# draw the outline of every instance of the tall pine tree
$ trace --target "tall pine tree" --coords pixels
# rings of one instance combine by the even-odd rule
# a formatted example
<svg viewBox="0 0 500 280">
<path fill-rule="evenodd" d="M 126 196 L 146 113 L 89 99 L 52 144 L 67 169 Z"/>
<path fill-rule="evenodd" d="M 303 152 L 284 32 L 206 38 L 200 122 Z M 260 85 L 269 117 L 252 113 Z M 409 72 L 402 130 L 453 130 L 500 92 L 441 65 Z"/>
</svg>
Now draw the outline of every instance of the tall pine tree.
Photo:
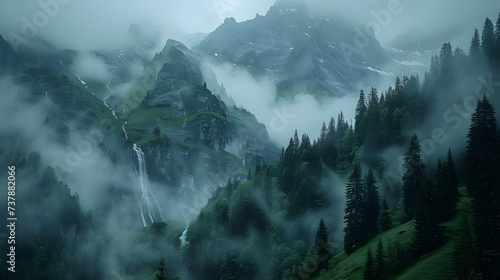
<svg viewBox="0 0 500 280">
<path fill-rule="evenodd" d="M 375 263 L 376 265 L 375 269 L 375 273 L 377 277 L 377 279 L 385 279 L 386 273 L 386 268 L 385 261 L 383 244 L 381 239 L 379 239 L 376 252 L 376 256 Z"/>
<path fill-rule="evenodd" d="M 474 217 L 474 225 L 478 240 L 480 259 L 480 271 L 486 274 L 486 278 L 493 278 L 493 273 L 500 277 L 500 272 L 497 264 L 500 262 L 500 226 L 499 222 L 500 204 L 500 184 L 498 176 L 499 163 L 499 159 L 495 158 L 498 147 L 497 124 L 495 116 L 495 111 L 493 107 L 485 95 L 482 100 L 478 100 L 475 110 L 471 117 L 471 125 L 469 129 L 467 147 L 466 164 L 468 173 L 467 186 L 470 194 L 473 199 Z"/>
<path fill-rule="evenodd" d="M 420 188 L 418 189 L 417 198 L 414 215 L 415 221 L 415 236 L 413 244 L 414 248 L 418 253 L 423 254 L 427 253 L 443 244 L 444 238 L 443 229 L 439 226 L 439 222 L 435 215 L 438 210 L 438 199 L 436 181 L 431 177 L 425 176 L 422 180 Z"/>
<path fill-rule="evenodd" d="M 370 247 L 369 246 L 367 253 L 366 261 L 365 266 L 364 274 L 363 279 L 366 280 L 377 280 L 375 269 L 376 269 L 375 263 L 372 252 Z"/>
<path fill-rule="evenodd" d="M 480 40 L 479 33 L 477 29 L 475 29 L 474 34 L 472 38 L 470 47 L 469 51 L 469 55 L 472 61 L 477 61 L 481 56 L 481 45 Z"/>
<path fill-rule="evenodd" d="M 367 111 L 366 102 L 364 92 L 361 88 L 358 101 L 355 111 L 355 126 L 356 138 L 358 142 L 359 145 L 363 144 L 366 134 L 366 127 L 365 129 L 363 120 L 364 116 Z"/>
<path fill-rule="evenodd" d="M 352 253 L 364 242 L 365 238 L 366 232 L 362 232 L 364 219 L 363 215 L 364 211 L 363 183 L 361 177 L 361 173 L 359 164 L 356 164 L 352 173 L 349 177 L 346 189 L 346 204 L 344 220 L 345 220 L 346 226 L 344 230 L 345 234 L 344 243 L 344 248 L 347 253 Z"/>
<path fill-rule="evenodd" d="M 404 166 L 406 170 L 403 176 L 403 185 L 402 192 L 404 203 L 404 209 L 407 216 L 409 220 L 413 219 L 414 215 L 417 194 L 421 184 L 422 178 L 424 174 L 425 165 L 423 164 L 422 159 L 421 150 L 418 138 L 416 134 L 414 134 L 411 139 L 404 159 Z"/>
<path fill-rule="evenodd" d="M 482 40 L 481 48 L 484 56 L 485 56 L 489 59 L 492 59 L 494 55 L 495 38 L 494 31 L 494 27 L 492 21 L 488 18 L 486 18 L 483 28 L 481 40 Z"/>
<path fill-rule="evenodd" d="M 446 161 L 442 164 L 439 160 L 437 174 L 436 178 L 438 186 L 438 190 L 440 197 L 440 210 L 439 212 L 440 220 L 443 221 L 450 219 L 456 212 L 456 206 L 459 198 L 458 187 L 458 177 L 451 153 L 451 149 L 449 149 Z"/>
<path fill-rule="evenodd" d="M 329 261 L 333 254 L 331 246 L 329 242 L 329 235 L 325 224 L 323 219 L 321 219 L 318 228 L 314 244 L 314 248 L 315 258 L 317 262 L 318 266 L 318 272 L 322 270 L 328 270 Z"/>
<path fill-rule="evenodd" d="M 364 211 L 366 231 L 369 238 L 370 238 L 378 234 L 378 218 L 380 210 L 379 199 L 380 199 L 372 169 L 370 169 L 367 176 L 365 180 L 365 194 L 364 201 L 365 207 Z"/>
</svg>

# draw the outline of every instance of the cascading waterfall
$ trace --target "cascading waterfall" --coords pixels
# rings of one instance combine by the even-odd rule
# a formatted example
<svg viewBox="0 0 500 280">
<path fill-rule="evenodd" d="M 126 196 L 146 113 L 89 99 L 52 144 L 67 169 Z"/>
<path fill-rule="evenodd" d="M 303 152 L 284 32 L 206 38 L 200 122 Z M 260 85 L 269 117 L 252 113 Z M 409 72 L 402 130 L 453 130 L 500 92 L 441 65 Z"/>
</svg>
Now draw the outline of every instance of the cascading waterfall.
<svg viewBox="0 0 500 280">
<path fill-rule="evenodd" d="M 139 201 L 139 208 L 144 228 L 145 227 L 152 223 L 164 221 L 163 212 L 158 201 L 151 190 L 147 173 L 146 169 L 145 156 L 140 147 L 134 143 L 133 148 L 137 155 L 139 169 L 138 173 L 138 177 L 141 194 Z"/>
<path fill-rule="evenodd" d="M 182 247 L 190 243 L 186 241 L 186 237 L 188 228 L 186 228 L 183 232 L 181 236 L 179 237 L 180 243 L 180 247 Z"/>
</svg>

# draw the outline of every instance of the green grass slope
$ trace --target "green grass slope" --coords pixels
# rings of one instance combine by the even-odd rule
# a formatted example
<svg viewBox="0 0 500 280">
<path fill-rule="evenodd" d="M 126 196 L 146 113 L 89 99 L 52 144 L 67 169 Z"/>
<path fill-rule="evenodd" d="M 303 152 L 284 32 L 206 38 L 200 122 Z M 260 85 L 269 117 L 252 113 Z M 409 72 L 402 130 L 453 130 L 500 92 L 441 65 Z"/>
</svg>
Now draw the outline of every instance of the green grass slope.
<svg viewBox="0 0 500 280">
<path fill-rule="evenodd" d="M 378 240 L 381 239 L 386 250 L 388 245 L 405 244 L 409 244 L 414 233 L 414 221 L 409 222 L 396 227 L 386 232 L 379 234 L 365 245 L 349 255 L 343 252 L 333 258 L 330 262 L 330 270 L 325 274 L 316 279 L 318 280 L 343 279 L 363 279 L 363 274 L 368 248 L 371 247 L 372 251 L 376 250 Z"/>
<path fill-rule="evenodd" d="M 330 270 L 318 277 L 317 280 L 350 279 L 348 280 L 363 279 L 364 268 L 368 249 L 370 246 L 374 255 L 375 253 L 379 239 L 383 241 L 387 269 L 400 272 L 396 275 L 387 279 L 455 279 L 456 275 L 453 265 L 452 258 L 456 236 L 456 232 L 459 231 L 461 226 L 460 219 L 457 214 L 455 218 L 443 224 L 448 240 L 446 244 L 441 247 L 406 264 L 389 262 L 388 254 L 396 255 L 396 248 L 408 248 L 415 232 L 415 222 L 411 221 L 376 236 L 365 245 L 350 255 L 343 252 L 334 257 L 330 262 Z M 409 254 L 408 253 L 403 250 L 402 254 Z"/>
</svg>

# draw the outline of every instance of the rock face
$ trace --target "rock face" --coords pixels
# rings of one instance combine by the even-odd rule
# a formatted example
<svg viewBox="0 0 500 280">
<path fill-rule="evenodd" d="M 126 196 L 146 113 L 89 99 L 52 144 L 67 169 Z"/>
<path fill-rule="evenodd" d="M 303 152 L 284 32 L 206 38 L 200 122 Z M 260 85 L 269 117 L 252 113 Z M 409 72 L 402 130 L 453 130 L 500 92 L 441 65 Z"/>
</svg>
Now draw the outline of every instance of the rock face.
<svg viewBox="0 0 500 280">
<path fill-rule="evenodd" d="M 11 47 L 4 39 L 1 35 L 0 38 L 0 73 L 2 73 L 9 72 L 12 68 L 16 60 L 16 55 L 14 51 Z"/>
<path fill-rule="evenodd" d="M 359 81 L 364 81 L 368 84 L 376 79 L 381 74 L 371 69 L 379 69 L 390 60 L 376 39 L 370 37 L 366 43 L 361 46 L 356 45 L 355 40 L 358 35 L 357 29 L 353 26 L 334 18 L 325 17 L 309 13 L 302 1 L 279 1 L 268 12 L 265 16 L 258 16 L 252 20 L 238 23 L 232 18 L 227 19 L 223 24 L 205 38 L 194 50 L 217 63 L 227 62 L 247 69 L 255 75 L 272 77 L 273 81 L 283 95 L 287 95 L 306 92 L 317 97 L 343 95 L 356 90 Z"/>
<path fill-rule="evenodd" d="M 245 165 L 255 166 L 256 163 L 272 162 L 277 159 L 279 151 L 271 142 L 264 125 L 260 124 L 250 112 L 227 104 L 223 100 L 223 95 L 230 102 L 222 85 L 218 84 L 215 75 L 200 55 L 193 52 L 179 42 L 169 40 L 162 51 L 155 56 L 146 66 L 145 74 L 155 77 L 154 84 L 143 99 L 139 106 L 129 113 L 129 134 L 134 135 L 134 125 L 135 119 L 140 117 L 141 122 L 136 131 L 145 131 L 141 138 L 133 139 L 133 141 L 144 142 L 151 134 L 155 126 L 159 128 L 160 136 L 143 144 L 143 150 L 146 155 L 147 165 L 152 180 L 176 187 L 180 194 L 193 197 L 196 192 L 200 191 L 199 187 L 213 191 L 217 186 L 224 185 L 228 179 L 235 176 L 246 176 Z M 152 118 L 150 112 L 156 112 Z"/>
</svg>

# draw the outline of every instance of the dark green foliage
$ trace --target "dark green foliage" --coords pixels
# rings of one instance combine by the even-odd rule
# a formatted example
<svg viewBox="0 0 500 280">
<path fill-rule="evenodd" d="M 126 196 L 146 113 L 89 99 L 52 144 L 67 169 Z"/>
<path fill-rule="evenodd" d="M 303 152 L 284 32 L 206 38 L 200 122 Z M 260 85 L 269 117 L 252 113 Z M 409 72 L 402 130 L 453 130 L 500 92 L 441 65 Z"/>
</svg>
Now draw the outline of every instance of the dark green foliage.
<svg viewBox="0 0 500 280">
<path fill-rule="evenodd" d="M 363 277 L 364 280 L 375 280 L 377 279 L 376 272 L 376 266 L 372 253 L 371 248 L 368 248 L 365 266 Z"/>
<path fill-rule="evenodd" d="M 379 200 L 380 199 L 375 180 L 372 169 L 370 169 L 366 177 L 365 182 L 365 195 L 364 199 L 365 209 L 365 221 L 366 231 L 369 237 L 370 238 L 378 234 L 378 219 L 380 211 Z"/>
<path fill-rule="evenodd" d="M 415 227 L 416 231 L 413 246 L 417 253 L 424 254 L 436 249 L 444 243 L 444 233 L 435 216 L 438 210 L 438 205 L 439 203 L 436 183 L 433 178 L 426 176 L 422 180 L 421 184 L 418 190 L 414 214 L 416 224 Z"/>
<path fill-rule="evenodd" d="M 320 178 L 323 172 L 323 166 L 321 163 L 321 153 L 320 149 L 325 149 L 321 151 L 331 151 L 327 144 L 327 139 L 321 140 L 319 144 L 313 145 L 308 135 L 304 134 L 300 141 L 296 130 L 294 137 L 290 139 L 289 146 L 285 149 L 277 170 L 278 173 L 277 178 L 280 188 L 289 198 L 289 202 L 287 212 L 289 218 L 294 218 L 303 214 L 307 211 L 313 209 L 317 209 L 326 206 L 326 196 L 320 185 Z M 270 194 L 270 191 L 272 173 L 266 174 L 267 182 L 263 185 L 267 187 L 267 193 Z M 268 199 L 266 204 L 271 205 L 272 201 Z M 329 131 L 326 138 L 328 138 Z"/>
<path fill-rule="evenodd" d="M 405 172 L 403 176 L 403 183 L 404 183 L 402 191 L 404 200 L 404 209 L 407 216 L 410 220 L 413 219 L 416 205 L 416 198 L 418 193 L 421 186 L 425 166 L 422 161 L 421 155 L 421 151 L 419 142 L 418 138 L 416 134 L 414 134 L 411 139 L 409 145 L 405 154 L 404 162 Z"/>
<path fill-rule="evenodd" d="M 363 120 L 364 116 L 367 111 L 366 102 L 364 92 L 363 90 L 360 90 L 359 98 L 355 111 L 355 118 L 356 138 L 359 144 L 363 144 L 366 134 L 366 130 L 364 126 Z"/>
<path fill-rule="evenodd" d="M 361 173 L 359 165 L 355 165 L 353 171 L 349 177 L 346 189 L 346 204 L 344 220 L 346 224 L 344 231 L 345 233 L 344 244 L 344 248 L 347 253 L 352 253 L 360 246 L 361 246 L 366 239 L 366 232 L 363 232 L 364 226 L 364 209 L 365 209 L 363 193 L 363 182 L 361 179 Z"/>
<path fill-rule="evenodd" d="M 393 226 L 394 220 L 393 222 L 393 217 L 388 207 L 387 202 L 388 201 L 384 200 L 383 210 L 380 213 L 380 224 L 382 227 L 382 229 L 384 232 L 392 228 Z"/>
<path fill-rule="evenodd" d="M 377 277 L 377 279 L 385 279 L 386 273 L 386 268 L 384 252 L 383 244 L 381 239 L 380 238 L 377 246 L 375 262 L 376 265 L 375 270 L 375 274 Z"/>
<path fill-rule="evenodd" d="M 500 69 L 500 12 L 495 25 L 495 39 L 494 50 L 493 65 L 495 70 L 499 71 Z M 498 75 L 500 72 L 497 72 Z"/>
<path fill-rule="evenodd" d="M 472 201 L 465 188 L 461 188 L 462 198 L 460 202 L 462 210 L 459 214 L 460 224 L 460 229 L 456 234 L 456 240 L 454 244 L 453 257 L 453 264 L 458 277 L 461 279 L 467 279 L 468 274 L 473 270 L 478 257 L 477 242 L 473 227 L 473 222 L 471 214 L 473 210 Z"/>
<path fill-rule="evenodd" d="M 333 254 L 331 247 L 329 243 L 329 236 L 323 219 L 322 218 L 319 224 L 314 243 L 313 247 L 313 251 L 318 264 L 318 272 L 324 269 L 328 269 L 329 261 Z"/>
<path fill-rule="evenodd" d="M 289 274 L 291 273 L 290 268 L 299 266 L 301 262 L 301 257 L 296 251 L 291 249 L 284 244 L 274 244 L 272 248 L 271 269 L 272 279 L 281 279 L 283 275 Z"/>
<path fill-rule="evenodd" d="M 445 221 L 451 218 L 455 214 L 456 210 L 456 205 L 458 201 L 459 197 L 458 190 L 458 177 L 455 166 L 450 149 L 448 152 L 447 160 L 444 163 L 438 162 L 438 166 L 436 179 L 438 186 L 439 206 L 439 211 L 436 213 L 439 218 L 439 221 Z"/>
<path fill-rule="evenodd" d="M 481 56 L 481 46 L 480 42 L 479 33 L 477 29 L 475 29 L 474 34 L 472 38 L 469 53 L 469 55 L 472 60 L 477 59 Z"/>
<path fill-rule="evenodd" d="M 160 133 L 160 129 L 157 125 L 154 129 L 154 132 L 153 132 L 156 138 L 159 139 L 160 137 L 161 131 Z"/>
<path fill-rule="evenodd" d="M 488 18 L 486 18 L 483 28 L 482 33 L 481 42 L 482 40 L 481 48 L 484 56 L 488 59 L 492 59 L 494 55 L 495 40 L 494 27 L 492 21 Z"/>
<path fill-rule="evenodd" d="M 453 65 L 453 56 L 452 47 L 450 43 L 444 43 L 440 51 L 439 60 L 439 70 L 438 79 L 440 83 L 448 84 L 451 80 L 452 69 Z"/>
<path fill-rule="evenodd" d="M 165 263 L 165 258 L 163 257 L 160 262 L 158 266 L 158 270 L 156 274 L 156 280 L 179 280 L 179 277 L 173 278 L 175 279 L 169 278 L 167 277 L 168 273 L 166 272 Z"/>
<path fill-rule="evenodd" d="M 498 213 L 500 213 L 500 190 L 498 173 L 499 167 L 499 160 L 495 157 L 498 147 L 497 124 L 495 116 L 495 110 L 485 95 L 482 100 L 478 100 L 475 110 L 471 118 L 471 124 L 468 135 L 466 163 L 468 172 L 467 183 L 469 193 L 473 199 L 474 213 L 474 226 L 478 241 L 478 245 L 480 252 L 480 269 L 484 274 L 485 277 L 493 277 L 494 273 L 499 273 L 496 263 L 500 262 L 500 241 L 497 236 L 500 236 L 500 227 L 498 223 Z"/>
</svg>

